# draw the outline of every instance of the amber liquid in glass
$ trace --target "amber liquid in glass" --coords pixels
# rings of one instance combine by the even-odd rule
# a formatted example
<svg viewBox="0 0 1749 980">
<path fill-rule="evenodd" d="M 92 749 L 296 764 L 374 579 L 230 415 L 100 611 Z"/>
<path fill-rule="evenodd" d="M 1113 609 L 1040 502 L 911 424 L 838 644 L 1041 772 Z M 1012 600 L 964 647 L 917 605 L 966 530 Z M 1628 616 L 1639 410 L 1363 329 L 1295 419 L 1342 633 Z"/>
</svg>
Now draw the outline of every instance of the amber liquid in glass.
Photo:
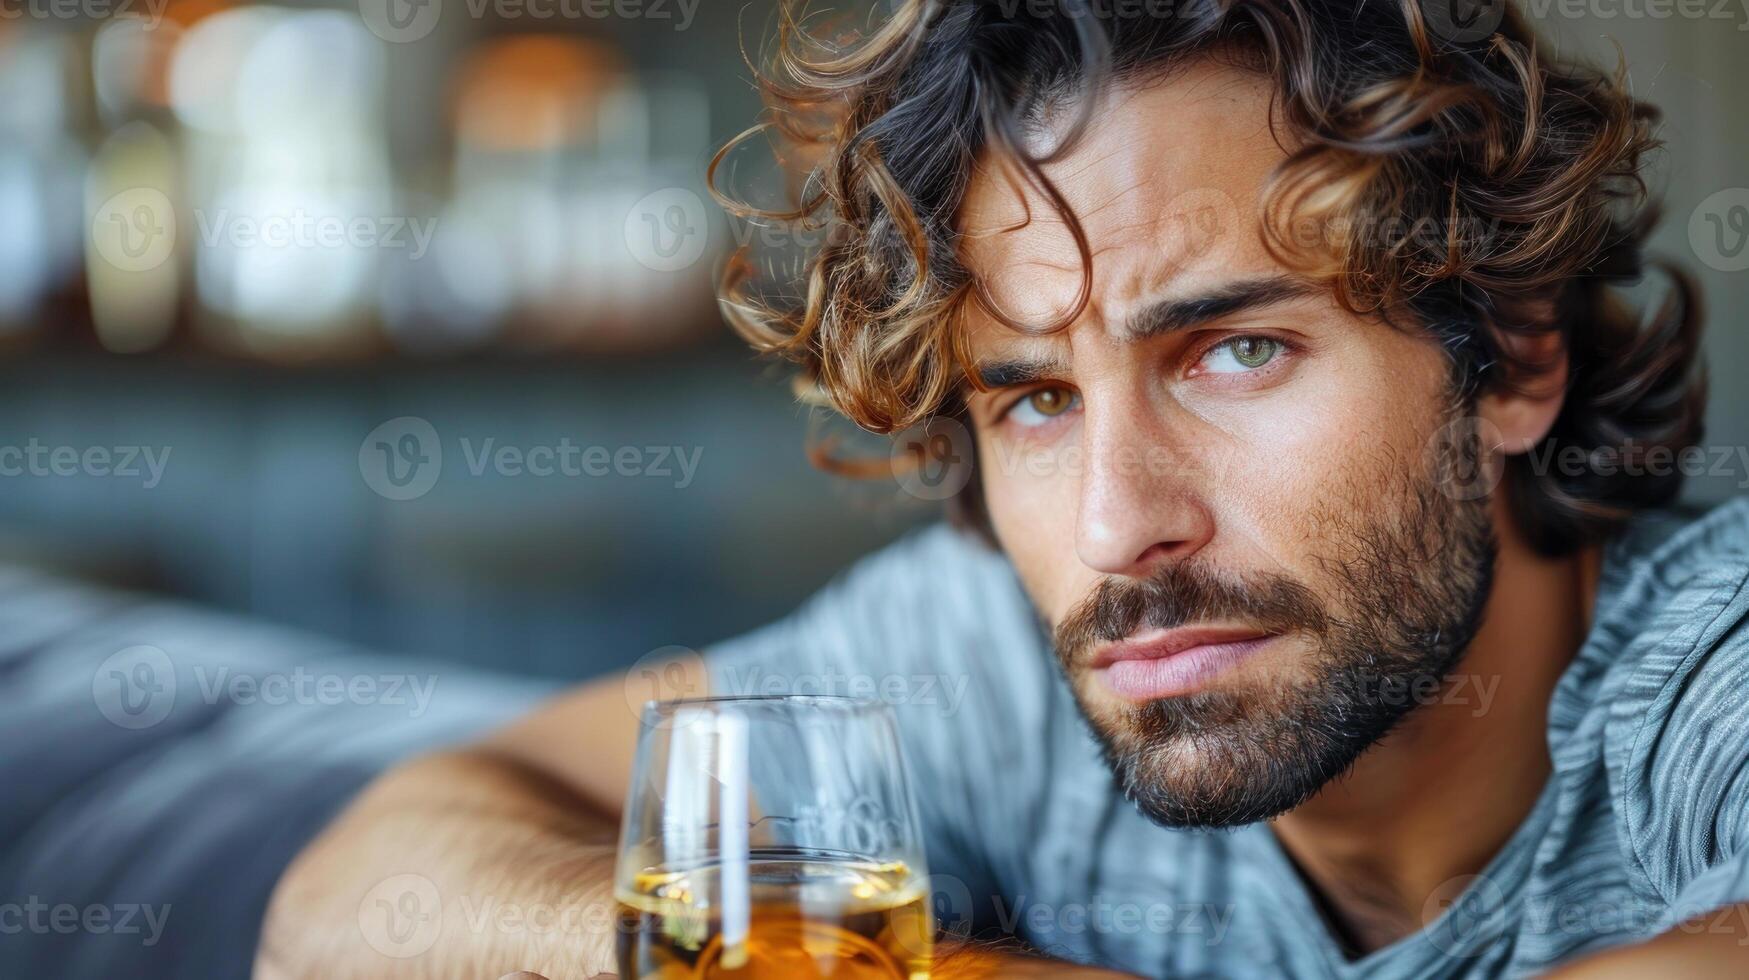
<svg viewBox="0 0 1749 980">
<path fill-rule="evenodd" d="M 868 862 L 819 852 L 768 850 L 755 853 L 748 865 L 745 925 L 730 936 L 724 927 L 722 867 L 710 866 L 681 871 L 657 869 L 638 875 L 629 893 L 618 894 L 618 964 L 622 980 L 803 980 L 808 977 L 841 980 L 927 980 L 934 929 L 925 891 L 904 864 Z"/>
</svg>

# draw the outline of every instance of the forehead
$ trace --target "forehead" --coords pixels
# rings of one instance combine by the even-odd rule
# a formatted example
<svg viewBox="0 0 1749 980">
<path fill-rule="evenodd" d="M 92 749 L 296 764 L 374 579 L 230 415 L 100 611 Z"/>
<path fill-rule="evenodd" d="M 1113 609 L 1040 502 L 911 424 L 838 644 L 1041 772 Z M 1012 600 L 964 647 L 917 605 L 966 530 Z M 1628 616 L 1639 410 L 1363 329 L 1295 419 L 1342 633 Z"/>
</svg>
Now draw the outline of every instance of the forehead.
<svg viewBox="0 0 1749 980">
<path fill-rule="evenodd" d="M 1269 88 L 1261 76 L 1211 63 L 1190 64 L 1161 80 L 1118 86 L 1102 98 L 1087 129 L 1067 154 L 1042 168 L 1080 222 L 1092 255 L 1092 292 L 1081 322 L 1115 329 L 1129 313 L 1149 301 L 1215 287 L 1234 278 L 1276 275 L 1285 271 L 1264 249 L 1258 234 L 1259 199 L 1267 178 L 1286 155 L 1269 126 Z M 1004 313 L 1026 322 L 1052 322 L 1073 306 L 1084 272 L 1074 237 L 1040 190 L 1030 186 L 1008 165 L 986 155 L 972 178 L 960 215 L 964 262 Z M 975 347 L 1000 339 L 1023 340 L 973 305 L 967 315 Z"/>
</svg>

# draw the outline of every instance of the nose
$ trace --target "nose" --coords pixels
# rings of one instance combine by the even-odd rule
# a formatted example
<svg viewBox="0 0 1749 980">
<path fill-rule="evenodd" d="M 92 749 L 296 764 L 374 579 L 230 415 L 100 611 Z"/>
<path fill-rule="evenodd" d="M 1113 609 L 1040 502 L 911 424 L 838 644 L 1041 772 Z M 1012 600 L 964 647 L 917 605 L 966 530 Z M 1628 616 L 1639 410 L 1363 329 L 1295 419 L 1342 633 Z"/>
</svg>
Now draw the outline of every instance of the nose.
<svg viewBox="0 0 1749 980">
<path fill-rule="evenodd" d="M 1079 506 L 1076 531 L 1078 557 L 1088 567 L 1106 575 L 1144 578 L 1164 562 L 1182 561 L 1201 550 L 1213 536 L 1214 525 L 1199 474 L 1205 470 L 1193 449 L 1176 439 L 1151 406 L 1139 399 L 1101 411 L 1087 397 L 1081 436 L 1085 462 L 1079 489 Z"/>
</svg>

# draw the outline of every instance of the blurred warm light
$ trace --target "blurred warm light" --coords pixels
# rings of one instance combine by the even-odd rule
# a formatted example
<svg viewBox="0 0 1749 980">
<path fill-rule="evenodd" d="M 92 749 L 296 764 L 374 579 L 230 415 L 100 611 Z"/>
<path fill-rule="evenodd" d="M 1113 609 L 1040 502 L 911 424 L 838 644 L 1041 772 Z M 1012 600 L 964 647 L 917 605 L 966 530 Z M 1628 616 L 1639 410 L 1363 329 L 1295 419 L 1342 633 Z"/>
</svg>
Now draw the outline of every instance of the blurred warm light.
<svg viewBox="0 0 1749 980">
<path fill-rule="evenodd" d="M 103 346 L 119 351 L 149 350 L 179 335 L 233 352 L 294 360 L 380 350 L 383 339 L 408 352 L 501 346 L 588 349 L 658 347 L 709 332 L 711 258 L 703 253 L 669 264 L 669 245 L 709 238 L 702 214 L 682 231 L 638 223 L 649 199 L 674 214 L 673 194 L 695 199 L 709 137 L 707 94 L 695 74 L 642 75 L 606 40 L 556 34 L 482 37 L 458 55 L 444 44 L 388 45 L 350 10 L 258 4 L 247 0 L 160 0 L 151 18 L 101 18 L 78 32 L 0 18 L 0 190 L 0 331 L 32 323 L 56 291 L 78 281 L 82 259 L 94 330 Z M 390 64 L 410 103 L 388 106 Z M 660 237 L 660 262 L 649 255 L 651 233 Z"/>
<path fill-rule="evenodd" d="M 0 88 L 9 98 L 0 101 L 0 330 L 11 332 L 28 325 L 47 292 L 74 277 L 83 247 L 81 181 L 85 153 L 68 134 L 72 51 L 66 36 L 33 34 L 11 29 L 10 22 L 0 22 Z"/>
<path fill-rule="evenodd" d="M 600 348 L 631 349 L 664 347 L 699 336 L 713 322 L 695 312 L 709 307 L 712 262 L 706 256 L 671 270 L 650 267 L 633 254 L 630 234 L 646 235 L 648 230 L 633 213 L 652 196 L 677 202 L 682 196 L 698 202 L 697 214 L 688 217 L 689 234 L 708 236 L 708 216 L 703 209 L 699 162 L 708 156 L 709 122 L 704 93 L 689 78 L 622 78 L 601 93 L 594 150 L 578 167 L 558 209 L 564 228 L 563 265 L 537 306 L 536 324 L 549 335 Z M 669 230 L 662 230 L 665 245 L 675 245 Z M 639 244 L 648 260 L 649 239 Z M 579 319 L 577 310 L 588 310 L 588 319 Z"/>
<path fill-rule="evenodd" d="M 230 5 L 228 0 L 158 0 L 160 8 L 155 19 L 138 16 L 117 16 L 101 23 L 93 39 L 91 64 L 95 94 L 100 112 L 113 125 L 123 123 L 141 108 L 160 108 L 172 104 L 172 65 L 186 28 Z"/>
<path fill-rule="evenodd" d="M 422 292 L 428 301 L 441 297 L 453 303 L 430 321 L 410 317 L 416 309 L 435 303 L 396 303 L 384 306 L 397 342 L 417 347 L 431 338 L 417 338 L 420 333 L 455 339 L 490 337 L 500 324 L 554 291 L 567 270 L 568 227 L 563 198 L 595 141 L 599 103 L 606 88 L 616 82 L 617 58 L 605 47 L 583 39 L 546 36 L 514 36 L 487 41 L 469 55 L 459 72 L 453 91 L 456 156 L 452 171 L 451 199 L 441 215 L 443 231 L 429 260 L 405 270 L 406 281 L 426 284 Z M 586 319 L 593 311 L 580 305 L 567 310 L 571 322 Z"/>
<path fill-rule="evenodd" d="M 495 39 L 476 50 L 460 70 L 455 88 L 455 119 L 458 140 L 489 151 L 542 149 L 574 144 L 594 126 L 594 109 L 602 89 L 619 69 L 617 57 L 605 46 L 577 38 L 533 35 Z"/>
<path fill-rule="evenodd" d="M 439 214 L 441 233 L 435 237 L 430 253 L 418 259 L 399 255 L 387 268 L 381 298 L 383 319 L 392 340 L 403 350 L 430 352 L 476 347 L 494 338 L 502 321 L 511 314 L 517 297 L 517 271 L 504 225 L 504 211 L 488 196 L 475 195 L 450 204 Z"/>
<path fill-rule="evenodd" d="M 444 206 L 436 217 L 441 229 L 428 253 L 416 260 L 396 255 L 386 270 L 379 299 L 385 329 L 396 346 L 406 351 L 431 352 L 481 347 L 500 338 L 504 323 L 515 315 L 529 271 L 518 264 L 520 240 L 507 228 L 509 212 L 493 203 L 488 195 L 467 195 Z"/>
<path fill-rule="evenodd" d="M 29 156 L 17 147 L 0 145 L 0 330 L 10 331 L 23 325 L 47 287 L 51 272 L 47 251 L 43 246 L 48 236 L 46 217 L 40 204 L 45 194 L 42 177 Z"/>
<path fill-rule="evenodd" d="M 98 29 L 93 40 L 92 65 L 94 91 L 102 117 L 112 122 L 126 121 L 142 107 L 156 107 L 168 104 L 168 74 L 173 52 L 181 34 L 181 27 L 173 22 L 153 23 L 140 17 L 120 17 L 105 22 Z"/>
<path fill-rule="evenodd" d="M 444 280 L 443 294 L 455 298 L 458 311 L 444 318 L 452 334 L 472 321 L 481 337 L 492 331 L 486 316 L 513 322 L 510 342 L 533 347 L 637 348 L 666 345 L 707 325 L 709 263 L 664 274 L 641 265 L 627 247 L 625 227 L 635 205 L 652 192 L 693 185 L 709 139 L 705 94 L 691 78 L 662 83 L 625 73 L 611 50 L 573 37 L 518 36 L 488 41 L 469 57 L 455 85 L 456 152 L 451 194 L 435 256 L 443 275 L 429 269 L 407 270 L 407 279 Z M 406 319 L 416 303 L 384 301 L 398 338 L 418 328 Z M 484 275 L 455 276 L 483 259 Z"/>
<path fill-rule="evenodd" d="M 72 61 L 69 39 L 58 35 L 29 34 L 9 29 L 9 22 L 0 19 L 0 88 L 7 96 L 0 100 L 0 132 L 12 139 L 41 144 L 59 139 L 72 123 L 69 65 Z"/>
<path fill-rule="evenodd" d="M 185 29 L 174 53 L 169 76 L 170 103 L 181 124 L 199 130 L 228 132 L 243 129 L 244 122 L 237 98 L 237 88 L 243 65 L 261 36 L 287 15 L 281 9 L 269 7 L 248 7 L 214 13 Z"/>
<path fill-rule="evenodd" d="M 381 43 L 353 17 L 337 11 L 292 12 L 251 8 L 214 13 L 188 30 L 172 69 L 172 101 L 178 118 L 192 128 L 188 135 L 196 280 L 205 335 L 269 356 L 306 354 L 355 344 L 368 332 L 382 256 L 380 240 L 397 211 L 383 136 L 382 96 L 385 70 Z"/>
<path fill-rule="evenodd" d="M 232 0 L 160 0 L 163 4 L 162 21 L 184 31 L 207 17 L 229 8 L 233 5 Z"/>
<path fill-rule="evenodd" d="M 237 104 L 242 128 L 248 131 L 308 130 L 308 137 L 324 136 L 337 131 L 345 138 L 364 125 L 380 126 L 384 77 L 383 42 L 365 29 L 355 12 L 318 10 L 287 15 L 257 38 L 237 75 Z M 368 133 L 380 141 L 380 132 Z"/>
<path fill-rule="evenodd" d="M 197 233 L 210 240 L 202 241 L 197 268 L 202 299 L 212 308 L 237 317 L 246 330 L 294 334 L 312 334 L 349 328 L 346 316 L 361 306 L 374 272 L 374 256 L 369 248 L 352 241 L 331 245 L 319 241 L 318 219 L 384 210 L 371 207 L 366 195 L 350 196 L 328 192 L 315 185 L 298 182 L 251 181 L 213 200 L 213 212 L 200 215 Z"/>
<path fill-rule="evenodd" d="M 106 139 L 91 163 L 86 192 L 88 224 L 86 270 L 93 322 L 98 339 L 108 349 L 119 352 L 140 352 L 162 344 L 172 327 L 178 302 L 181 262 L 173 246 L 181 235 L 177 210 L 178 164 L 169 140 L 152 125 L 136 121 L 117 130 Z"/>
</svg>

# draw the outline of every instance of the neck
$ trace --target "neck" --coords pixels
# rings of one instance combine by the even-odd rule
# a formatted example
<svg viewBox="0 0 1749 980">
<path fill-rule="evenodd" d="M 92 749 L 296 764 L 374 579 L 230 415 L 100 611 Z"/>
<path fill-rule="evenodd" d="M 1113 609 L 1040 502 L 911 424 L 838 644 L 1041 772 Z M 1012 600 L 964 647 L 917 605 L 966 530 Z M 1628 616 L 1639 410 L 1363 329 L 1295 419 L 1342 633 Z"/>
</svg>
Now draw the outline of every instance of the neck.
<svg viewBox="0 0 1749 980">
<path fill-rule="evenodd" d="M 1528 548 L 1508 515 L 1497 511 L 1495 523 L 1500 538 L 1494 584 L 1477 634 L 1452 674 L 1435 690 L 1409 691 L 1418 705 L 1392 734 L 1366 752 L 1347 776 L 1330 784 L 1311 800 L 1271 823 L 1278 839 L 1322 899 L 1335 928 L 1361 953 L 1376 949 L 1424 926 L 1461 888 L 1460 877 L 1480 872 L 1532 809 L 1551 771 L 1546 735 L 1548 704 L 1553 688 L 1582 641 L 1588 622 L 1599 556 L 1595 551 L 1558 559 L 1541 558 Z"/>
</svg>

